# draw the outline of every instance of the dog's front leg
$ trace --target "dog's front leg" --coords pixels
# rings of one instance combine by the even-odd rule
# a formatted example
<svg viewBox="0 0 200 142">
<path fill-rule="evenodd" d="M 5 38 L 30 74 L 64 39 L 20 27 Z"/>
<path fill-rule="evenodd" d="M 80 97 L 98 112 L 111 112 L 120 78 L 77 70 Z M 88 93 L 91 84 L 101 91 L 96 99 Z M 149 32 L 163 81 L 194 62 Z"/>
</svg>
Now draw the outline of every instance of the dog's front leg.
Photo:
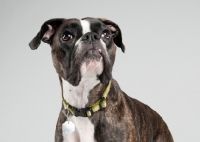
<svg viewBox="0 0 200 142">
<path fill-rule="evenodd" d="M 63 110 L 63 106 L 62 106 L 58 119 L 56 127 L 55 136 L 55 142 L 63 142 L 62 128 L 62 124 L 66 121 L 66 117 L 64 115 L 62 111 Z"/>
</svg>

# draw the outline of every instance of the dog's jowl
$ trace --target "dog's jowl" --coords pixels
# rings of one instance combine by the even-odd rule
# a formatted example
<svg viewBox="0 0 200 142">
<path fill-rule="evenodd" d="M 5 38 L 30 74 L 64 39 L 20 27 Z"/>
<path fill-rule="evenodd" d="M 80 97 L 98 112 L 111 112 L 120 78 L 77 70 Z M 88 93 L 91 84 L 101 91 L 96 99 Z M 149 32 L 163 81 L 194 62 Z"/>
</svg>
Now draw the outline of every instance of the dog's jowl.
<svg viewBox="0 0 200 142">
<path fill-rule="evenodd" d="M 116 81 L 112 77 L 112 69 L 115 61 L 116 49 L 121 48 L 122 52 L 125 52 L 125 47 L 122 41 L 122 34 L 119 26 L 115 23 L 109 20 L 101 18 L 84 18 L 80 20 L 75 18 L 73 19 L 52 19 L 45 22 L 38 33 L 29 44 L 32 50 L 37 49 L 42 41 L 50 45 L 52 54 L 53 64 L 58 74 L 62 91 L 62 95 L 57 97 L 62 97 L 62 106 L 56 127 L 55 136 L 55 142 L 173 142 L 173 139 L 167 125 L 159 114 L 146 105 L 137 100 L 130 97 L 123 92 Z"/>
</svg>

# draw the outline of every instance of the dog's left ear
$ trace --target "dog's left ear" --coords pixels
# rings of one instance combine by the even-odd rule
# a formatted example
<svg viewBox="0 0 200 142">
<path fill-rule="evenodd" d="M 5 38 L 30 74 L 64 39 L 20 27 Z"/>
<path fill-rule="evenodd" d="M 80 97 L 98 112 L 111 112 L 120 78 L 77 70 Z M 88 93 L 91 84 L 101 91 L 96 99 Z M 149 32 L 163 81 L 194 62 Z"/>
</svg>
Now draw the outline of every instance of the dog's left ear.
<svg viewBox="0 0 200 142">
<path fill-rule="evenodd" d="M 33 50 L 37 49 L 39 46 L 41 42 L 41 40 L 46 43 L 51 44 L 53 35 L 54 35 L 57 29 L 62 23 L 64 19 L 51 19 L 47 21 L 42 25 L 40 30 L 37 35 L 33 38 L 29 44 L 30 48 Z"/>
<path fill-rule="evenodd" d="M 122 52 L 125 52 L 125 47 L 122 41 L 122 34 L 120 29 L 118 25 L 115 23 L 111 21 L 104 18 L 99 18 L 100 21 L 104 23 L 104 24 L 108 26 L 108 27 L 112 33 L 113 35 L 114 33 L 114 39 L 113 40 L 116 45 L 121 48 Z"/>
</svg>

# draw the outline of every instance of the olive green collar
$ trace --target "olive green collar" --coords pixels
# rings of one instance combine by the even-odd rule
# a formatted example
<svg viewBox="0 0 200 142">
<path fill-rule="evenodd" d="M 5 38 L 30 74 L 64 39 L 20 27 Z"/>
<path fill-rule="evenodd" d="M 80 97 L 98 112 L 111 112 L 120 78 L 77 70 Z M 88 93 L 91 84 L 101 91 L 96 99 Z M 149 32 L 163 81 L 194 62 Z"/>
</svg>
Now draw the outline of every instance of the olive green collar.
<svg viewBox="0 0 200 142">
<path fill-rule="evenodd" d="M 102 99 L 100 99 L 92 105 L 89 107 L 79 109 L 71 105 L 67 102 L 66 101 L 64 98 L 63 93 L 62 94 L 62 100 L 63 104 L 68 111 L 73 115 L 77 117 L 79 116 L 84 117 L 89 117 L 91 116 L 96 112 L 106 107 L 106 98 L 110 90 L 111 85 L 111 81 L 109 81 L 109 82 L 101 98 Z"/>
</svg>

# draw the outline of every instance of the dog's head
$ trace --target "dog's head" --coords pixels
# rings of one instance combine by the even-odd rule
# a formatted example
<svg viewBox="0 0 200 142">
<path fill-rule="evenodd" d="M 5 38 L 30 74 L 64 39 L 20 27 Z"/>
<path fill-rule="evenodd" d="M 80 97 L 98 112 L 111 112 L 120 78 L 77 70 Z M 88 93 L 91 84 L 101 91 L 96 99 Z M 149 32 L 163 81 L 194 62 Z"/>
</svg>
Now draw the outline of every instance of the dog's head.
<svg viewBox="0 0 200 142">
<path fill-rule="evenodd" d="M 118 25 L 111 21 L 106 19 L 100 18 L 84 18 L 80 20 L 78 19 L 52 19 L 45 22 L 36 36 L 32 40 L 29 45 L 33 50 L 38 48 L 41 42 L 42 41 L 51 45 L 52 53 L 53 63 L 56 70 L 60 77 L 66 80 L 73 85 L 77 86 L 81 80 L 83 76 L 91 77 L 94 76 L 98 77 L 103 84 L 107 83 L 112 77 L 112 69 L 115 59 L 116 46 L 121 48 L 124 53 L 125 48 L 122 42 L 122 36 L 121 31 Z"/>
</svg>

